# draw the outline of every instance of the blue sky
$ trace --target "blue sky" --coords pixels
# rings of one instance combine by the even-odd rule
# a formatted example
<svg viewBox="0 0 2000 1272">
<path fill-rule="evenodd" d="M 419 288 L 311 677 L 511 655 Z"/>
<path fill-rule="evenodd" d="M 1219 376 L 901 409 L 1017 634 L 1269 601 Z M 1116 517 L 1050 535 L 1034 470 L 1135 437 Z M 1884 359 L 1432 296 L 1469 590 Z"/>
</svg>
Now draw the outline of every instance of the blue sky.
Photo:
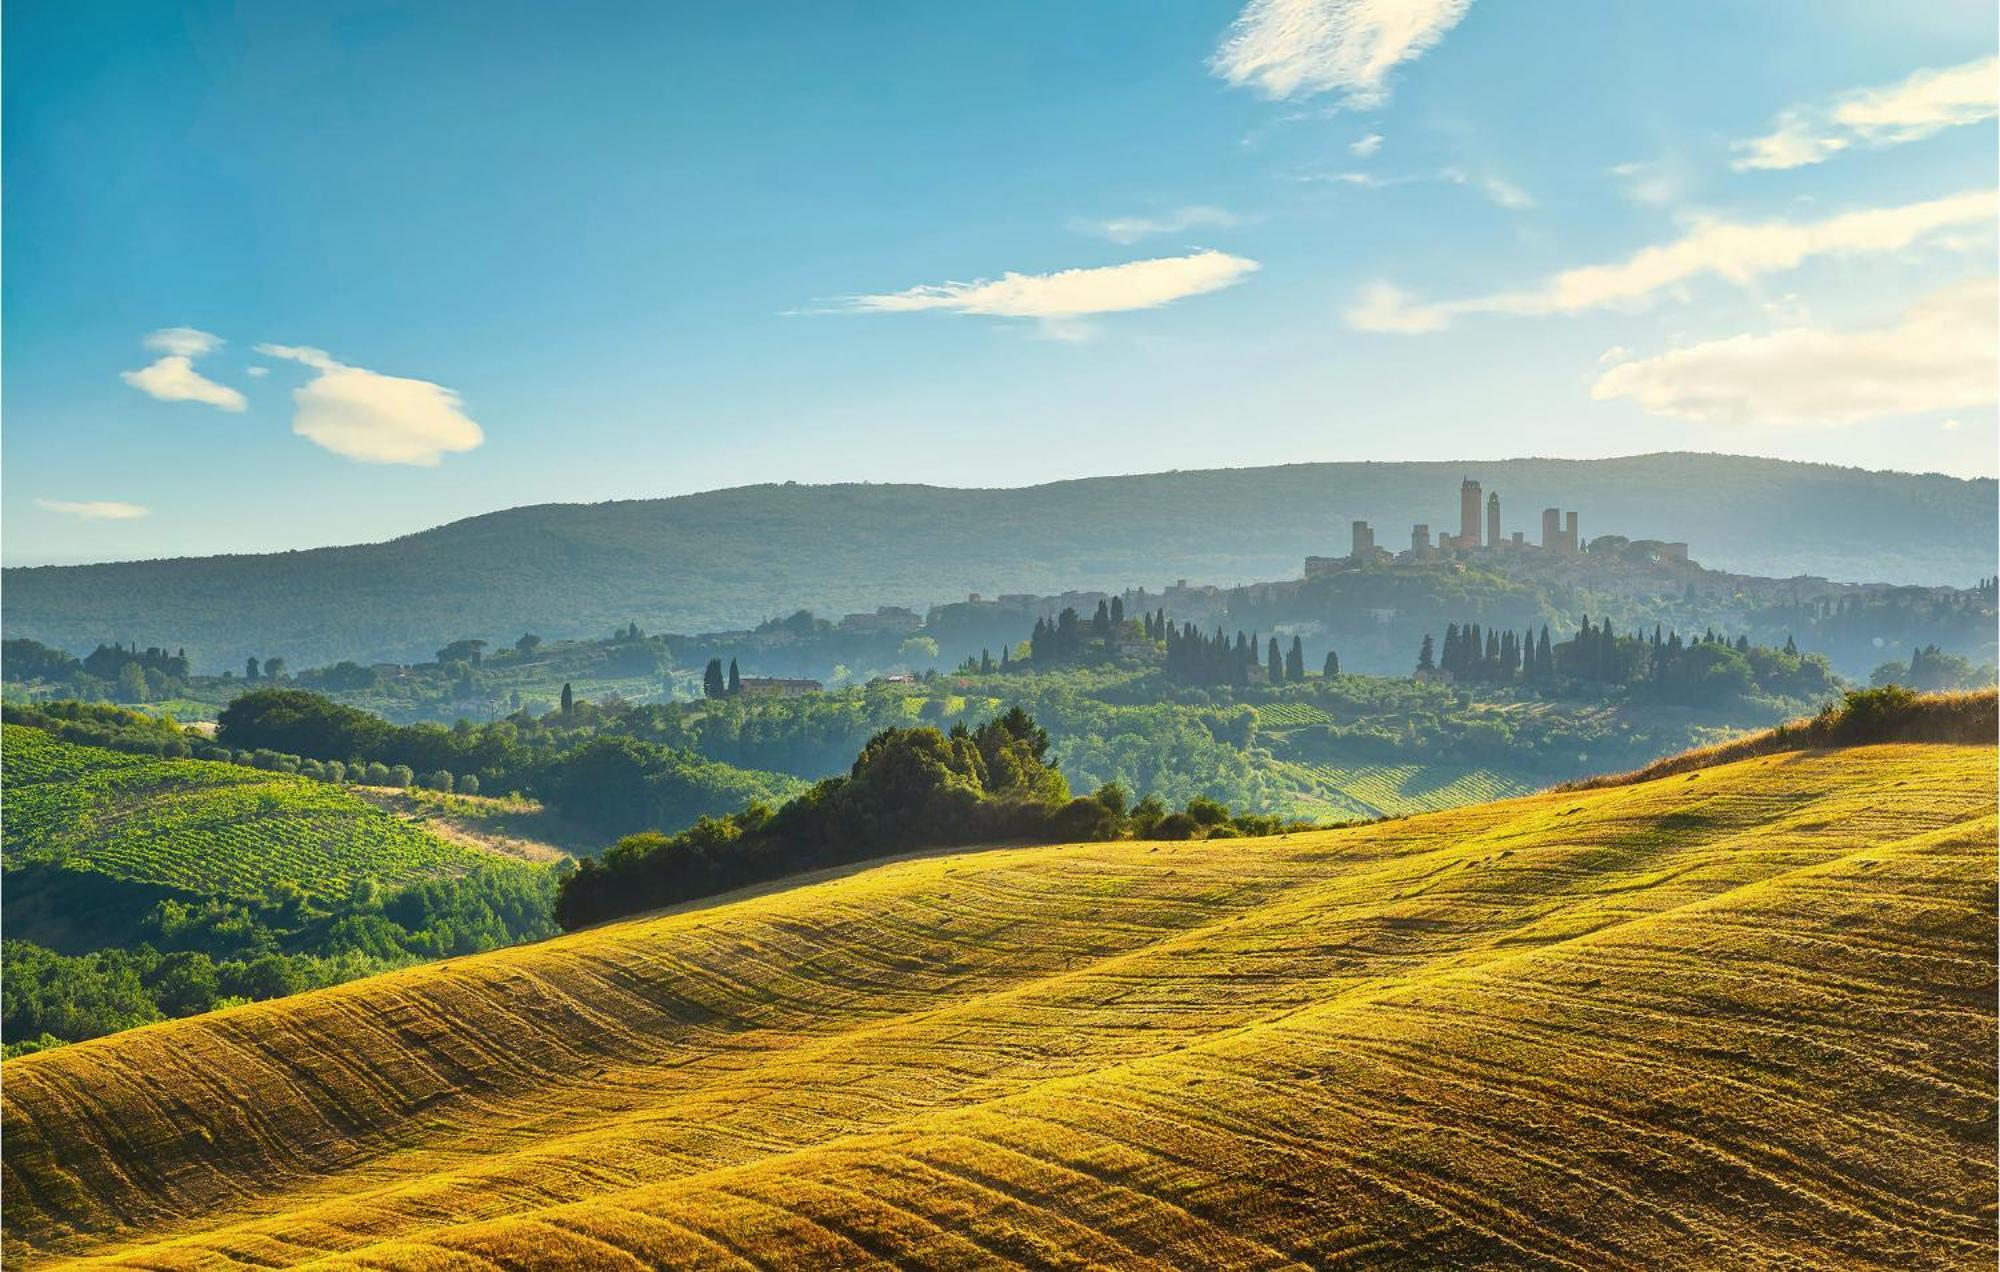
<svg viewBox="0 0 2000 1272">
<path fill-rule="evenodd" d="M 1092 474 L 1317 460 L 1602 455 L 1693 448 L 1963 475 L 1994 475 L 1995 16 L 1989 3 L 1304 0 L 1171 4 L 187 4 L 17 0 L 4 9 L 4 553 L 9 564 L 146 557 L 368 541 L 519 503 L 656 496 L 776 479 L 1011 485 Z"/>
</svg>

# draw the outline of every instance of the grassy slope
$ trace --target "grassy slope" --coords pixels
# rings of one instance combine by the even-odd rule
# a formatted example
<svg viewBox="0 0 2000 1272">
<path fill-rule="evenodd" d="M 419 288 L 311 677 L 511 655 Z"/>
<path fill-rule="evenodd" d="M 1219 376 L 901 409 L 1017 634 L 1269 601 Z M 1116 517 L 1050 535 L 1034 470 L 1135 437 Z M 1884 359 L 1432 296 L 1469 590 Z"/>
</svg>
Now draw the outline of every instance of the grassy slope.
<svg viewBox="0 0 2000 1272">
<path fill-rule="evenodd" d="M 173 1267 L 228 1256 L 259 1265 L 321 1257 L 395 1267 L 718 1265 L 829 1266 L 853 1262 L 1295 1266 L 1336 1262 L 1755 1266 L 1787 1261 L 1991 1267 L 1994 1250 L 1994 751 L 1935 744 L 1772 755 L 1658 782 L 1538 796 L 1375 825 L 1264 840 L 1033 848 L 908 861 L 729 905 L 637 921 L 9 1061 L 4 1072 L 8 1243 Z"/>
<path fill-rule="evenodd" d="M 1578 508 L 1585 533 L 1689 540 L 1703 563 L 1781 577 L 1806 571 L 1841 578 L 1965 584 L 1992 569 L 1994 482 L 1886 473 L 1731 456 L 1671 454 L 1599 460 L 1318 464 L 1098 478 L 1010 490 L 957 490 L 910 485 L 754 486 L 661 500 L 525 507 L 475 517 L 382 544 L 287 553 L 7 570 L 5 631 L 83 650 L 124 630 L 168 632 L 204 667 L 238 666 L 247 652 L 280 651 L 295 668 L 348 658 L 423 657 L 454 636 L 593 635 L 635 619 L 648 629 L 692 632 L 742 626 L 804 606 L 828 613 L 1004 592 L 1162 584 L 1178 575 L 1204 581 L 1294 577 L 1305 554 L 1345 550 L 1345 522 L 1369 517 L 1392 542 L 1414 521 L 1444 522 L 1468 472 L 1502 494 L 1509 527 L 1533 529 L 1540 507 Z"/>
<path fill-rule="evenodd" d="M 342 896 L 356 879 L 368 877 L 388 886 L 461 871 L 490 858 L 479 850 L 442 839 L 333 785 L 230 764 L 138 756 L 64 742 L 27 726 L 4 725 L 5 852 L 10 864 L 65 862 L 121 880 L 203 894 L 256 897 L 275 883 L 292 883 L 309 895 Z"/>
</svg>

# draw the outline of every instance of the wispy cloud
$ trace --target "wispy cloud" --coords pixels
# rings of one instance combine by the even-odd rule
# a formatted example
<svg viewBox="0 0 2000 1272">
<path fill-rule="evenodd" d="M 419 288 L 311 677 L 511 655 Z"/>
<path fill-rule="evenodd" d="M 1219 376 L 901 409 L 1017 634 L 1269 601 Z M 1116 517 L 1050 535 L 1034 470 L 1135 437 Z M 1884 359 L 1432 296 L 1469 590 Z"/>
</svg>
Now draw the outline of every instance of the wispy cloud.
<svg viewBox="0 0 2000 1272">
<path fill-rule="evenodd" d="M 1366 158 L 1372 156 L 1380 150 L 1384 140 L 1383 136 L 1378 133 L 1369 133 L 1349 144 L 1348 149 L 1355 157 Z"/>
<path fill-rule="evenodd" d="M 1359 169 L 1308 173 L 1296 178 L 1301 181 L 1343 184 L 1365 189 L 1378 190 L 1419 183 L 1444 183 L 1474 191 L 1495 205 L 1511 211 L 1524 211 L 1537 207 L 1534 197 L 1511 181 L 1493 175 L 1475 176 L 1458 167 L 1447 167 L 1433 171 L 1383 175 Z"/>
<path fill-rule="evenodd" d="M 1897 84 L 1852 91 L 1825 103 L 1782 111 L 1767 135 L 1736 143 L 1735 170 L 1794 168 L 1819 163 L 1852 147 L 1882 147 L 1920 140 L 1948 128 L 1975 123 L 2000 115 L 2000 58 L 1988 57 L 1948 68 L 1918 70 Z"/>
<path fill-rule="evenodd" d="M 1663 207 L 1679 202 L 1688 184 L 1687 174 L 1681 161 L 1674 159 L 1645 162 L 1628 162 L 1613 166 L 1607 171 L 1620 180 L 1622 193 L 1630 201 L 1644 206 Z"/>
<path fill-rule="evenodd" d="M 1797 328 L 1708 342 L 1645 359 L 1619 362 L 1604 372 L 1592 388 L 1593 399 L 1628 398 L 1655 414 L 1715 424 L 1840 425 L 1929 411 L 1961 409 L 1996 401 L 1996 347 L 2000 345 L 2000 280 L 1988 278 L 1960 284 L 1924 297 L 1891 326 L 1854 331 Z"/>
<path fill-rule="evenodd" d="M 481 427 L 462 412 L 459 394 L 430 381 L 386 375 L 341 363 L 320 349 L 259 343 L 254 349 L 262 355 L 297 362 L 317 372 L 314 378 L 294 392 L 294 432 L 335 453 L 366 462 L 435 466 L 445 453 L 470 451 L 485 441 Z"/>
<path fill-rule="evenodd" d="M 1468 186 L 1476 190 L 1497 206 L 1514 211 L 1528 210 L 1536 206 L 1535 199 L 1519 186 L 1503 178 L 1490 175 L 1475 177 L 1461 169 L 1448 167 L 1439 173 L 1439 178 L 1453 184 Z"/>
<path fill-rule="evenodd" d="M 1337 91 L 1347 106 L 1364 109 L 1380 105 L 1389 97 L 1389 76 L 1394 68 L 1427 52 L 1464 17 L 1471 0 L 1250 0 L 1210 62 L 1215 73 L 1236 86 L 1251 86 L 1269 98 L 1288 98 Z"/>
<path fill-rule="evenodd" d="M 187 327 L 159 329 L 144 338 L 144 347 L 163 355 L 140 370 L 121 372 L 121 379 L 129 385 L 159 400 L 200 402 L 234 412 L 242 412 L 246 407 L 245 399 L 239 391 L 206 378 L 193 368 L 193 361 L 225 343 L 213 334 Z"/>
<path fill-rule="evenodd" d="M 149 516 L 149 509 L 133 503 L 107 500 L 87 501 L 68 501 L 37 498 L 34 503 L 44 510 L 86 519 L 107 520 L 130 520 Z"/>
<path fill-rule="evenodd" d="M 1896 252 L 1962 227 L 1991 225 L 2000 204 L 1993 191 L 1975 191 L 1926 202 L 1846 213 L 1816 222 L 1772 221 L 1750 224 L 1710 220 L 1672 242 L 1643 249 L 1623 261 L 1562 271 L 1532 289 L 1426 303 L 1390 284 L 1380 282 L 1365 290 L 1348 313 L 1349 324 L 1364 330 L 1409 334 L 1443 330 L 1459 317 L 1478 314 L 1545 315 L 1576 313 L 1598 308 L 1642 305 L 1659 291 L 1711 274 L 1741 285 L 1768 274 L 1794 269 L 1812 257 Z"/>
<path fill-rule="evenodd" d="M 1120 244 L 1131 244 L 1148 237 L 1207 228 L 1228 229 L 1243 224 L 1245 219 L 1224 208 L 1196 204 L 1153 217 L 1136 216 L 1093 220 L 1079 218 L 1071 222 L 1071 228 L 1076 231 L 1101 237 Z"/>
<path fill-rule="evenodd" d="M 1257 262 L 1211 249 L 1186 255 L 1135 261 L 1113 266 L 1070 269 L 1047 274 L 1006 273 L 999 279 L 917 286 L 900 292 L 858 295 L 837 303 L 838 310 L 870 313 L 901 313 L 933 311 L 1041 320 L 1054 326 L 1052 334 L 1066 334 L 1061 324 L 1094 315 L 1157 308 L 1185 298 L 1217 291 L 1237 284 L 1260 268 Z"/>
</svg>

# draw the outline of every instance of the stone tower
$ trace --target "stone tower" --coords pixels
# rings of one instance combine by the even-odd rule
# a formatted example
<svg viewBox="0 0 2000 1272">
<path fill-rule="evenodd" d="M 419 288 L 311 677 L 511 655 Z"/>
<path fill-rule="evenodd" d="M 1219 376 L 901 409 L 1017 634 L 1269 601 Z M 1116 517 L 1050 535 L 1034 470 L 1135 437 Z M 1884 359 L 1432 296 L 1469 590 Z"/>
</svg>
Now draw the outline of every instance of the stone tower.
<svg viewBox="0 0 2000 1272">
<path fill-rule="evenodd" d="M 1486 539 L 1488 546 L 1496 548 L 1502 546 L 1500 498 L 1496 490 L 1488 495 L 1486 508 L 1487 528 Z"/>
<path fill-rule="evenodd" d="M 1543 509 L 1541 517 L 1541 547 L 1547 551 L 1556 551 L 1560 549 L 1561 533 L 1560 521 L 1561 517 L 1560 509 L 1551 507 Z"/>
<path fill-rule="evenodd" d="M 1480 482 L 1475 479 L 1467 478 L 1461 484 L 1461 531 L 1455 545 L 1461 548 L 1476 548 L 1482 544 L 1481 501 L 1482 490 Z"/>
</svg>

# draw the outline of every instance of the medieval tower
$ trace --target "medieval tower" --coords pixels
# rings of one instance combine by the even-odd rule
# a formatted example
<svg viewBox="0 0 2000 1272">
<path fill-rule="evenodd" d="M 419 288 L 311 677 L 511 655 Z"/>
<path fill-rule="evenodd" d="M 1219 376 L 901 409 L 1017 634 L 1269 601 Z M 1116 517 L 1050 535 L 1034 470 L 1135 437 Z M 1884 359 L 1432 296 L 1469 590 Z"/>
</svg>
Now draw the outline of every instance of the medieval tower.
<svg viewBox="0 0 2000 1272">
<path fill-rule="evenodd" d="M 1461 532 L 1454 545 L 1462 549 L 1479 547 L 1482 543 L 1481 506 L 1482 485 L 1475 479 L 1467 478 L 1461 484 Z"/>
</svg>

